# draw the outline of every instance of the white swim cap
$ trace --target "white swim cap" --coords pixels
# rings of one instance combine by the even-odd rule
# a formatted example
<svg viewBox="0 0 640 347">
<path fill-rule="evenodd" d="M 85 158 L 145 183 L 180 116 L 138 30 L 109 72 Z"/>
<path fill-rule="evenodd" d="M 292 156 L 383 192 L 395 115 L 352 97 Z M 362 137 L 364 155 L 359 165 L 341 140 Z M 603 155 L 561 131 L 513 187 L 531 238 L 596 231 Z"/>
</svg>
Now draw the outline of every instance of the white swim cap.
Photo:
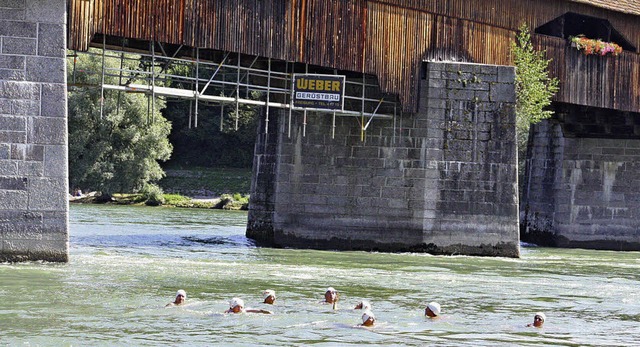
<svg viewBox="0 0 640 347">
<path fill-rule="evenodd" d="M 332 287 L 328 287 L 326 291 L 328 292 L 332 292 L 333 293 L 338 292 Z"/>
<path fill-rule="evenodd" d="M 439 304 L 436 302 L 430 302 L 427 306 L 427 308 L 437 316 L 440 315 L 441 309 L 440 304 Z"/>
<path fill-rule="evenodd" d="M 361 306 L 361 309 L 366 310 L 371 310 L 372 308 L 372 306 L 368 301 L 364 300 L 363 301 L 362 300 L 358 306 Z"/>
<path fill-rule="evenodd" d="M 185 298 L 183 299 L 186 299 L 186 293 L 185 291 L 181 289 L 182 290 L 178 290 L 176 294 L 176 298 L 177 297 L 180 295 L 181 295 Z"/>
<path fill-rule="evenodd" d="M 233 307 L 239 306 L 242 308 L 244 308 L 244 302 L 242 299 L 238 298 L 234 298 L 229 301 L 230 308 L 235 308 Z"/>
<path fill-rule="evenodd" d="M 270 290 L 265 290 L 263 293 L 263 299 L 267 299 L 269 296 L 273 296 L 274 300 L 276 298 L 275 293 L 275 292 L 276 291 L 268 289 Z"/>
<path fill-rule="evenodd" d="M 366 310 L 362 315 L 362 321 L 363 323 L 370 319 L 371 317 L 374 321 L 375 320 L 375 316 L 370 310 Z"/>
<path fill-rule="evenodd" d="M 534 317 L 535 319 L 535 316 L 539 316 L 542 320 L 544 322 L 546 322 L 546 318 L 545 314 L 541 312 L 537 312 Z"/>
</svg>

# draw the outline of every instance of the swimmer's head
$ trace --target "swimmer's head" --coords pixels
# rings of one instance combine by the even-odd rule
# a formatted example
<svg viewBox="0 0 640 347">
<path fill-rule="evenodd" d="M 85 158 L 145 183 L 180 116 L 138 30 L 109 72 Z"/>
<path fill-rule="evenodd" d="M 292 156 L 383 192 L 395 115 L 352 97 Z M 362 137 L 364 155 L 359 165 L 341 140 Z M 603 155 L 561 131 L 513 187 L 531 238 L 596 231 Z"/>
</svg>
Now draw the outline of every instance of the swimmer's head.
<svg viewBox="0 0 640 347">
<path fill-rule="evenodd" d="M 365 326 L 370 326 L 374 325 L 375 321 L 375 315 L 369 310 L 365 310 L 365 311 L 362 315 L 362 325 Z"/>
<path fill-rule="evenodd" d="M 368 301 L 364 300 L 357 305 L 353 308 L 356 309 L 371 310 L 372 308 L 372 306 Z"/>
<path fill-rule="evenodd" d="M 181 289 L 177 291 L 175 301 L 173 302 L 175 305 L 179 305 L 184 303 L 186 299 L 186 292 L 183 290 Z"/>
<path fill-rule="evenodd" d="M 534 321 L 533 325 L 536 327 L 542 327 L 542 326 L 546 320 L 546 318 L 545 314 L 541 312 L 537 312 L 534 316 Z"/>
<path fill-rule="evenodd" d="M 337 301 L 338 296 L 338 292 L 332 287 L 328 287 L 325 293 L 325 301 L 328 303 L 333 303 Z"/>
<path fill-rule="evenodd" d="M 440 315 L 441 309 L 440 304 L 439 304 L 436 302 L 430 302 L 427 306 L 425 310 L 425 315 L 426 315 L 433 318 L 434 317 L 436 317 Z"/>
<path fill-rule="evenodd" d="M 230 300 L 229 304 L 230 306 L 229 311 L 236 313 L 243 312 L 244 310 L 244 302 L 242 299 L 238 298 L 234 298 Z"/>
<path fill-rule="evenodd" d="M 268 289 L 263 292 L 263 297 L 264 301 L 262 302 L 269 304 L 273 304 L 276 298 L 275 291 L 273 290 Z"/>
</svg>

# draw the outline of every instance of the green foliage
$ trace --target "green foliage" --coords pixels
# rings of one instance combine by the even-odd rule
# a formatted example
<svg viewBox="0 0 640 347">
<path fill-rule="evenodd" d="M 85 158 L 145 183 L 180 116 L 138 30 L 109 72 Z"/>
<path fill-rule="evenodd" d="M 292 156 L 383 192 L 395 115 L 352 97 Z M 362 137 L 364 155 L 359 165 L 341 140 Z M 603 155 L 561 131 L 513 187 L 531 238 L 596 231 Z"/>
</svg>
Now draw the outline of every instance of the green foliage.
<svg viewBox="0 0 640 347">
<path fill-rule="evenodd" d="M 192 200 L 191 198 L 178 194 L 164 194 L 165 204 L 175 206 L 181 205 L 185 205 L 191 202 Z"/>
<path fill-rule="evenodd" d="M 101 91 L 99 87 L 101 81 L 102 59 L 99 54 L 92 56 L 83 54 L 76 59 L 75 70 L 72 61 L 68 62 L 68 80 L 85 87 L 69 92 L 68 98 L 69 156 L 69 179 L 71 188 L 80 188 L 84 191 L 99 191 L 105 194 L 120 192 L 137 192 L 148 182 L 157 181 L 165 175 L 157 161 L 169 159 L 172 149 L 168 137 L 172 125 L 161 115 L 160 110 L 165 106 L 163 101 L 156 99 L 154 106 L 155 112 L 151 115 L 152 106 L 149 99 L 144 95 L 105 90 L 102 117 L 100 113 Z M 114 58 L 108 59 L 104 62 L 107 69 L 119 67 L 120 61 Z M 118 77 L 113 76 L 105 78 L 105 83 L 118 85 Z M 125 66 L 133 71 L 137 66 Z"/>
<path fill-rule="evenodd" d="M 161 205 L 165 203 L 165 199 L 163 195 L 163 190 L 158 185 L 154 184 L 145 184 L 141 192 L 141 194 L 145 201 L 145 204 L 149 206 L 157 206 Z"/>
<path fill-rule="evenodd" d="M 527 25 L 523 23 L 520 27 L 515 41 L 510 44 L 516 69 L 516 121 L 518 156 L 518 171 L 520 176 L 519 183 L 524 183 L 523 175 L 525 168 L 526 154 L 530 125 L 552 116 L 553 111 L 546 109 L 551 103 L 553 95 L 557 92 L 559 83 L 558 79 L 549 77 L 548 66 L 551 60 L 545 58 L 546 51 L 536 51 L 531 42 L 530 32 Z M 521 186 L 519 192 L 523 191 Z"/>
<path fill-rule="evenodd" d="M 118 202 L 119 201 L 123 203 L 124 204 L 132 204 L 144 203 L 147 199 L 142 193 L 139 193 L 135 194 L 120 194 L 120 196 L 118 196 L 118 194 L 114 195 L 114 196 Z"/>
<path fill-rule="evenodd" d="M 193 201 L 186 205 L 187 206 L 181 205 L 176 205 L 176 207 L 185 207 L 194 208 L 211 209 L 215 208 L 215 204 L 213 202 L 205 201 Z"/>
<path fill-rule="evenodd" d="M 248 210 L 248 203 L 237 201 L 233 201 L 223 206 L 223 209 L 226 210 Z"/>
<path fill-rule="evenodd" d="M 551 104 L 552 96 L 558 91 L 559 79 L 549 77 L 548 68 L 550 60 L 545 58 L 546 51 L 537 51 L 533 47 L 528 26 L 524 23 L 520 28 L 515 40 L 511 46 L 514 61 L 516 68 L 516 109 L 518 137 L 518 142 L 519 146 L 526 146 L 526 141 L 530 124 L 534 124 L 544 119 L 551 117 L 553 111 L 545 109 Z"/>
<path fill-rule="evenodd" d="M 243 196 L 238 193 L 232 195 L 230 194 L 223 194 L 218 202 L 214 208 L 229 210 L 248 210 L 249 196 Z"/>
<path fill-rule="evenodd" d="M 215 206 L 215 208 L 221 209 L 226 205 L 232 202 L 233 201 L 233 197 L 229 194 L 224 194 L 220 196 L 220 200 L 218 202 Z"/>
</svg>

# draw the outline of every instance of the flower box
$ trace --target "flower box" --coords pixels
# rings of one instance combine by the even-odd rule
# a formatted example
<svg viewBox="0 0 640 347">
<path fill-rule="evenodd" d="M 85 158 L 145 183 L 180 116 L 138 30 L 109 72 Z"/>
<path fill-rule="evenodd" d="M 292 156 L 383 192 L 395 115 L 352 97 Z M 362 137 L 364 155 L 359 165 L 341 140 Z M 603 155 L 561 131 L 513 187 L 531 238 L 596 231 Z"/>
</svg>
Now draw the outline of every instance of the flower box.
<svg viewBox="0 0 640 347">
<path fill-rule="evenodd" d="M 611 42 L 605 42 L 599 39 L 590 39 L 583 36 L 573 36 L 569 38 L 571 46 L 581 51 L 586 55 L 597 55 L 604 56 L 610 54 L 616 56 L 620 54 L 623 50 L 622 47 L 615 43 Z"/>
</svg>

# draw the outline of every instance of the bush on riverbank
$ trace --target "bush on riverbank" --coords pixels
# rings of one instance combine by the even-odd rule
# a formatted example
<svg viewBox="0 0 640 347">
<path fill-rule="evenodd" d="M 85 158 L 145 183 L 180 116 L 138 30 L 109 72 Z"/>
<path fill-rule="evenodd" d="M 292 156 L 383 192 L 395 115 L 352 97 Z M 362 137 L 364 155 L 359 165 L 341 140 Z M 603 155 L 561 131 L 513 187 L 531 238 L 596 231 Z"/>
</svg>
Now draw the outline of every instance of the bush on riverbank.
<svg viewBox="0 0 640 347">
<path fill-rule="evenodd" d="M 151 206 L 157 206 L 161 205 L 165 203 L 165 199 L 163 195 L 163 190 L 157 184 L 152 184 L 146 183 L 141 191 L 141 195 L 146 205 Z"/>
<path fill-rule="evenodd" d="M 143 194 L 114 194 L 108 203 L 123 205 L 136 205 L 159 206 L 186 208 L 221 209 L 228 210 L 248 210 L 248 205 L 249 195 L 244 196 L 238 193 L 232 195 L 225 194 L 219 198 L 203 199 L 195 199 L 177 194 L 163 194 L 160 196 L 154 196 L 152 202 Z M 100 198 L 94 192 L 80 197 L 69 197 L 70 203 L 105 203 L 98 200 Z M 162 203 L 155 204 L 160 201 L 164 201 Z"/>
<path fill-rule="evenodd" d="M 217 203 L 215 208 L 219 208 L 227 210 L 248 210 L 249 196 L 247 195 L 243 196 L 238 193 L 232 195 L 228 194 L 223 194 L 220 198 L 219 202 Z"/>
</svg>

